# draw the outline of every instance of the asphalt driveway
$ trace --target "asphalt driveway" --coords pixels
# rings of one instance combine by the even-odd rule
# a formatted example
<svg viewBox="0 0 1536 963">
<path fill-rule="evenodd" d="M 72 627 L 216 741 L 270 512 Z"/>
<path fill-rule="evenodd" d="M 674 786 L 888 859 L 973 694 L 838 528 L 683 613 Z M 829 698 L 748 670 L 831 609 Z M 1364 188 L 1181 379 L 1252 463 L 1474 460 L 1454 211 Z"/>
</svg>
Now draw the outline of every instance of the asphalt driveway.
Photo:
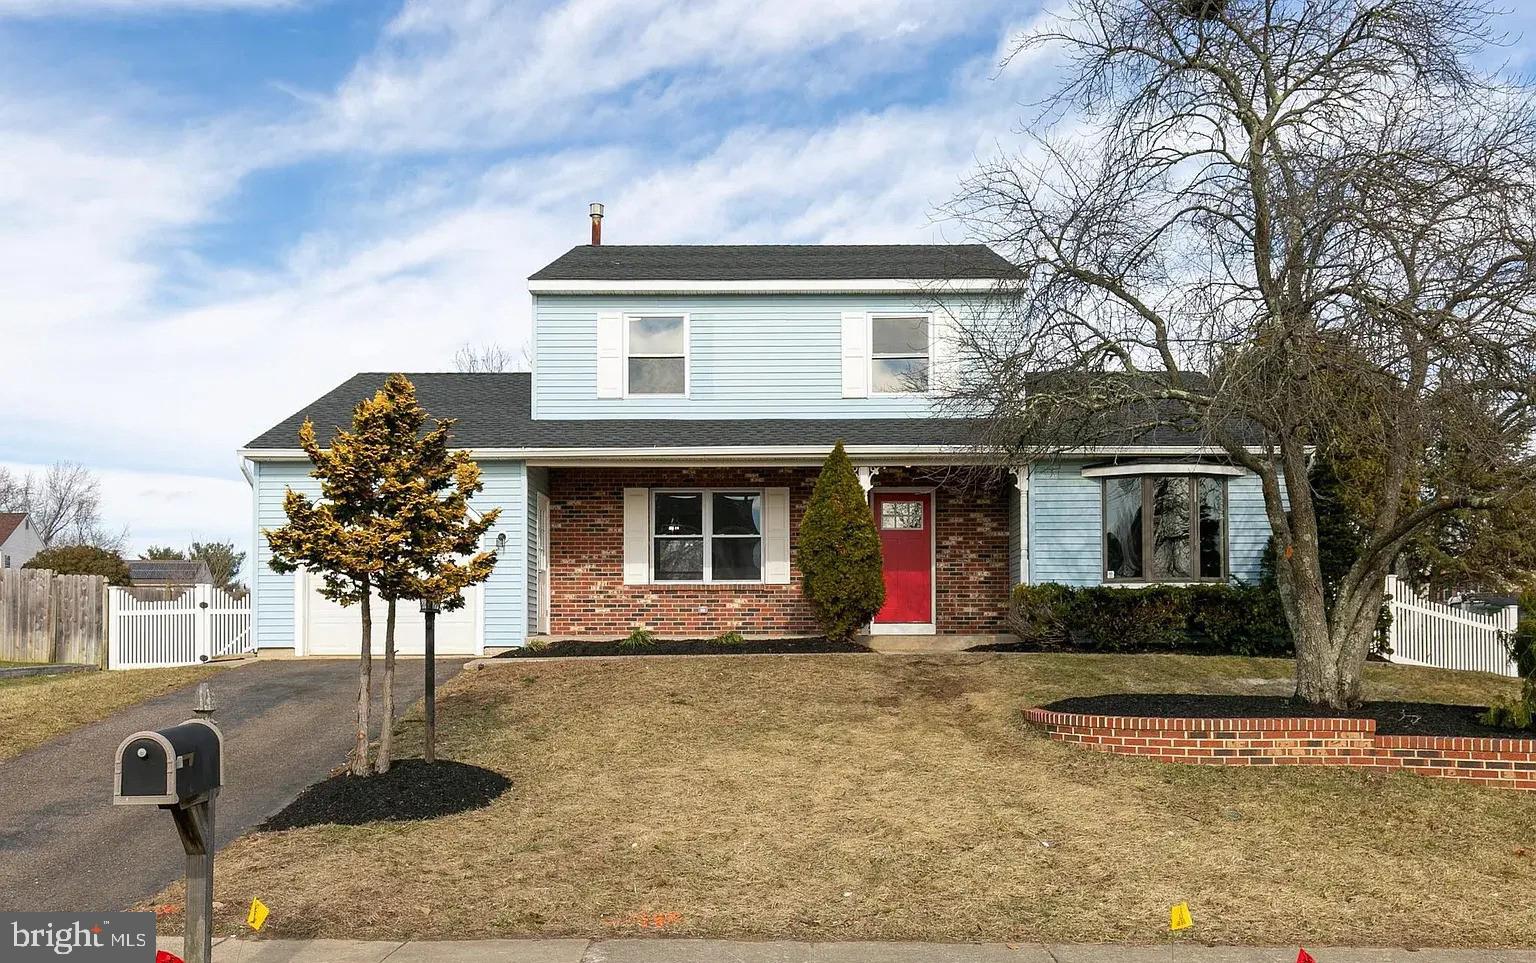
<svg viewBox="0 0 1536 963">
<path fill-rule="evenodd" d="M 182 875 L 185 859 L 170 816 L 154 807 L 115 807 L 111 804 L 113 753 L 130 732 L 175 724 L 192 716 L 194 686 L 148 701 L 0 763 L 0 911 L 111 911 L 129 907 Z M 217 840 L 221 847 L 281 809 L 303 789 L 343 763 L 352 744 L 357 668 L 355 660 L 277 660 L 237 666 L 217 673 L 210 679 L 218 708 L 215 717 L 225 735 L 225 786 L 217 801 Z M 422 663 L 402 660 L 397 673 L 397 706 L 402 712 L 422 694 Z M 446 682 L 462 668 L 462 661 L 439 661 L 438 683 Z M 380 690 L 381 661 L 375 659 L 375 698 Z"/>
</svg>

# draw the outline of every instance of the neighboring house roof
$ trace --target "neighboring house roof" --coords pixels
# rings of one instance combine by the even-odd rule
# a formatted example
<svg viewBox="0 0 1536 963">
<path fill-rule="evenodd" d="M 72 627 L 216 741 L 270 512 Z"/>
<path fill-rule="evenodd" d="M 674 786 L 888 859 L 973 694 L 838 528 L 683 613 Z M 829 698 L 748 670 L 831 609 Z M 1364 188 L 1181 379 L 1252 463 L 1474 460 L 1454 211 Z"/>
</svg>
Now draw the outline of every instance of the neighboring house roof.
<svg viewBox="0 0 1536 963">
<path fill-rule="evenodd" d="M 209 583 L 213 580 L 207 562 L 180 560 L 152 560 L 138 559 L 127 561 L 131 582 L 136 586 L 159 585 L 187 585 Z"/>
<path fill-rule="evenodd" d="M 977 425 L 970 420 L 929 417 L 899 418 L 696 419 L 616 419 L 534 420 L 531 416 L 531 375 L 518 373 L 408 373 L 423 407 L 435 417 L 456 419 L 450 443 L 459 448 L 605 449 L 792 446 L 831 446 L 839 440 L 850 446 L 964 446 L 978 441 Z M 314 422 L 321 443 L 327 445 L 336 428 L 350 423 L 353 407 L 383 386 L 387 373 L 360 373 L 249 442 L 246 449 L 297 449 L 297 433 L 306 418 Z M 1197 432 L 1163 427 L 1124 441 L 1140 445 L 1202 445 Z"/>
<path fill-rule="evenodd" d="M 906 279 L 915 280 L 996 279 L 1012 276 L 1015 269 L 1009 262 L 982 244 L 952 245 L 579 245 L 529 277 L 530 281 L 569 280 L 619 281 L 661 280 L 720 281 Z"/>
<path fill-rule="evenodd" d="M 0 513 L 0 544 L 4 543 L 12 534 L 28 518 L 27 513 Z"/>
</svg>

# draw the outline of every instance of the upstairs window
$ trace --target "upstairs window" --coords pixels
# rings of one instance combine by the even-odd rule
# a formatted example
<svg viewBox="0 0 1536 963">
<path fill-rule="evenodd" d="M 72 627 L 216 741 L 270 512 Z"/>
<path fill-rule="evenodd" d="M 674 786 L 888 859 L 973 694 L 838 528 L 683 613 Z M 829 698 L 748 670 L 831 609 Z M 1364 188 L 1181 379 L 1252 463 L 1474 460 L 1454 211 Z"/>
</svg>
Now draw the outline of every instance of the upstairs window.
<svg viewBox="0 0 1536 963">
<path fill-rule="evenodd" d="M 651 396 L 685 396 L 687 392 L 687 319 L 683 316 L 633 316 L 627 318 L 625 335 L 626 391 L 628 395 Z"/>
<path fill-rule="evenodd" d="M 926 316 L 877 316 L 871 316 L 871 369 L 870 388 L 872 394 L 899 394 L 928 392 L 929 388 L 930 340 L 930 319 Z"/>
<path fill-rule="evenodd" d="M 1223 581 L 1226 576 L 1226 484 L 1223 478 L 1192 475 L 1148 475 L 1104 478 L 1103 509 L 1105 579 L 1112 582 Z"/>
</svg>

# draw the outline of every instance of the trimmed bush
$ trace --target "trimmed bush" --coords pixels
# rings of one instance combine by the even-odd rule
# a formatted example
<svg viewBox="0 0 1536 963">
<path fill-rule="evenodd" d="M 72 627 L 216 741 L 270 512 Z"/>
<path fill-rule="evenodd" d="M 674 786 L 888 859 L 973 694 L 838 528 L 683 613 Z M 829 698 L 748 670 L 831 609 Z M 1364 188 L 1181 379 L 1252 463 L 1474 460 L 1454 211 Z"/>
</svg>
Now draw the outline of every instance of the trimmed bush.
<svg viewBox="0 0 1536 963">
<path fill-rule="evenodd" d="M 44 549 L 21 567 L 28 569 L 47 569 L 59 574 L 104 576 L 113 586 L 126 586 L 130 584 L 130 574 L 127 564 L 117 553 L 94 546 L 82 545 L 73 545 Z"/>
<path fill-rule="evenodd" d="M 1016 587 L 1009 602 L 1008 628 L 1023 640 L 1043 646 L 1094 652 L 1119 652 L 1188 649 L 1247 656 L 1288 655 L 1294 651 L 1277 594 L 1263 587 L 1243 585 L 1151 586 L 1140 588 L 1098 587 L 1078 588 L 1051 583 Z"/>
<path fill-rule="evenodd" d="M 802 575 L 802 590 L 829 641 L 847 641 L 872 619 L 884 603 L 881 545 L 870 507 L 842 443 L 838 442 L 823 464 L 800 525 L 797 559 Z"/>
<path fill-rule="evenodd" d="M 1511 729 L 1536 730 L 1536 590 L 1527 590 L 1519 596 L 1520 617 L 1510 641 L 1511 657 L 1523 681 L 1521 696 L 1517 699 L 1500 701 L 1489 708 L 1480 718 L 1484 724 Z"/>
</svg>

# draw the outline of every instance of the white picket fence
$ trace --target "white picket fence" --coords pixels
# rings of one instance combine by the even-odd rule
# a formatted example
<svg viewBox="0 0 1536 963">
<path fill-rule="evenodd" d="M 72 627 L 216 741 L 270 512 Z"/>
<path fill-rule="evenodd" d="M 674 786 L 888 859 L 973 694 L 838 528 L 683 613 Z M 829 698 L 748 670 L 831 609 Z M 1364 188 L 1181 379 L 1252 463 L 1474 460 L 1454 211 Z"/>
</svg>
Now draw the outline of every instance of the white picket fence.
<svg viewBox="0 0 1536 963">
<path fill-rule="evenodd" d="M 1385 587 L 1393 615 L 1389 635 L 1392 662 L 1452 669 L 1487 672 L 1516 677 L 1518 673 L 1509 653 L 1509 637 L 1516 627 L 1519 608 L 1511 606 L 1493 615 L 1474 614 L 1421 598 L 1395 577 L 1389 576 Z"/>
<path fill-rule="evenodd" d="M 109 669 L 193 666 L 219 657 L 255 652 L 249 597 L 239 600 L 209 583 L 190 587 L 172 600 L 150 600 L 135 598 L 128 589 L 112 588 L 109 594 Z"/>
</svg>

